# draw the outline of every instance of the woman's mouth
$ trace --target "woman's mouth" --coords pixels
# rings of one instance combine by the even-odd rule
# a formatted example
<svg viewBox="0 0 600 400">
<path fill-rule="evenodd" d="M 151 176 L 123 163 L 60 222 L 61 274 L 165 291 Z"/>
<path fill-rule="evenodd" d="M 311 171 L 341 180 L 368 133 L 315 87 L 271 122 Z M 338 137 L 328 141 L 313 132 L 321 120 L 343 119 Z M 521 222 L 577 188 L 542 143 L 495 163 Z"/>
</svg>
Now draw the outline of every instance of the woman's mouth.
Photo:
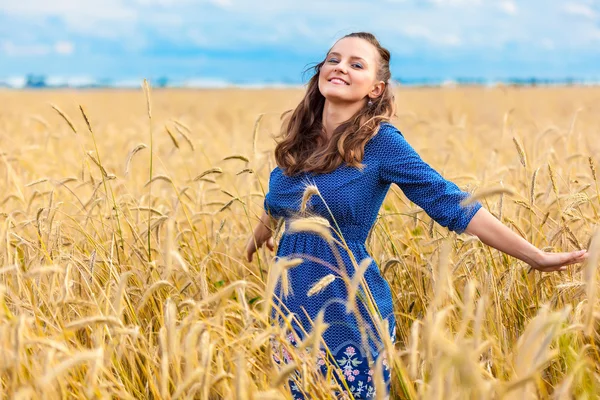
<svg viewBox="0 0 600 400">
<path fill-rule="evenodd" d="M 349 85 L 349 83 L 348 83 L 342 79 L 337 77 L 329 80 L 329 82 L 330 82 L 337 85 Z"/>
</svg>

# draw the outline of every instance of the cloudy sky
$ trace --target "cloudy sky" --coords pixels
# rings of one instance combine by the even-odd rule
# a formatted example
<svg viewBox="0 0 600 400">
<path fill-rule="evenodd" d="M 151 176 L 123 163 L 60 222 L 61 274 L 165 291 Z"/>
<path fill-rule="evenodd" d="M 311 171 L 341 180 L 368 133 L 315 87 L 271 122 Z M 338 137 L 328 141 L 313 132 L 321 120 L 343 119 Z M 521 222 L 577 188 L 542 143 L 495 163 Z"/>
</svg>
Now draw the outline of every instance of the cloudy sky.
<svg viewBox="0 0 600 400">
<path fill-rule="evenodd" d="M 478 78 L 489 80 L 532 77 L 558 79 L 568 78 L 600 80 L 600 0 L 230 0 L 0 0 L 0 79 L 14 80 L 27 74 L 43 74 L 54 80 L 85 81 L 89 79 L 104 79 L 124 82 L 164 76 L 178 80 L 248 83 L 280 82 L 303 83 L 302 71 L 311 63 L 320 60 L 335 40 L 347 33 L 361 30 L 372 31 L 392 53 L 392 72 L 396 80 Z"/>
</svg>

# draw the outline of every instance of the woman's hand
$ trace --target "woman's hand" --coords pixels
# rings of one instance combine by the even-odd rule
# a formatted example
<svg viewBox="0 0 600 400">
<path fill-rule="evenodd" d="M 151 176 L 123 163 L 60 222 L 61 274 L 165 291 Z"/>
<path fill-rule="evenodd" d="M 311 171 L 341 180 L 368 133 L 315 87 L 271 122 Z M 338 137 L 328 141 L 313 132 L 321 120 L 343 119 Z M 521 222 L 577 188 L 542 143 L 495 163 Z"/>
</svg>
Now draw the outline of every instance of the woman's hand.
<svg viewBox="0 0 600 400">
<path fill-rule="evenodd" d="M 566 270 L 568 265 L 584 262 L 588 257 L 587 250 L 579 250 L 581 251 L 569 252 L 553 253 L 539 252 L 537 257 L 527 263 L 534 269 L 544 272 L 562 271 Z"/>
<path fill-rule="evenodd" d="M 272 251 L 274 250 L 274 242 L 273 237 L 269 237 L 266 241 L 263 239 L 256 239 L 254 234 L 249 237 L 247 242 L 245 251 L 247 260 L 252 263 L 253 258 L 253 254 L 266 242 L 267 248 Z"/>
<path fill-rule="evenodd" d="M 482 242 L 503 252 L 527 263 L 533 268 L 543 272 L 564 271 L 567 265 L 578 263 L 585 261 L 588 257 L 587 250 L 582 250 L 573 252 L 547 253 L 542 251 L 514 232 L 502 223 L 494 216 L 483 207 L 478 210 L 469 223 L 465 232 L 479 237 Z"/>
<path fill-rule="evenodd" d="M 252 262 L 254 253 L 266 243 L 267 248 L 272 251 L 274 250 L 274 241 L 272 237 L 273 231 L 276 225 L 276 220 L 264 211 L 253 233 L 249 238 L 246 244 L 245 253 L 248 261 Z"/>
</svg>

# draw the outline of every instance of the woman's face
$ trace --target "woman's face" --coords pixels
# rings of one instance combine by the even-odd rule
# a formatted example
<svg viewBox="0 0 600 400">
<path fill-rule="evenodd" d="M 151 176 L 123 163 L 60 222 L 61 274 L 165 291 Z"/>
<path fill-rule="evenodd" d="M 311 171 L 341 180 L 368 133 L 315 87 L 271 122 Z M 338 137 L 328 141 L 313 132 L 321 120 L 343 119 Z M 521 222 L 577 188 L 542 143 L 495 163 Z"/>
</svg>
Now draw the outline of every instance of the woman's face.
<svg viewBox="0 0 600 400">
<path fill-rule="evenodd" d="M 320 70 L 318 85 L 321 94 L 329 101 L 337 103 L 353 103 L 365 100 L 365 96 L 371 94 L 371 97 L 377 97 L 378 91 L 376 83 L 381 82 L 376 79 L 378 66 L 377 64 L 378 56 L 376 48 L 366 40 L 354 37 L 348 37 L 340 40 L 334 45 L 327 56 L 323 65 Z"/>
</svg>

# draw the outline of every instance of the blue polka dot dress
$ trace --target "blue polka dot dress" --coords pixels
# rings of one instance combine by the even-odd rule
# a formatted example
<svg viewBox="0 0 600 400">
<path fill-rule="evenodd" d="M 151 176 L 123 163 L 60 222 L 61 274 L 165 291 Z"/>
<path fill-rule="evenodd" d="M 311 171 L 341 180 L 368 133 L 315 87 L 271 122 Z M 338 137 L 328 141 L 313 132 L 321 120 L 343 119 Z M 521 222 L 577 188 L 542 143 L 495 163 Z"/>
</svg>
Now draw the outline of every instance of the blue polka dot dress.
<svg viewBox="0 0 600 400">
<path fill-rule="evenodd" d="M 396 183 L 409 199 L 420 207 L 439 224 L 461 234 L 482 204 L 476 202 L 462 208 L 459 203 L 469 195 L 443 177 L 422 160 L 396 127 L 384 121 L 378 131 L 366 144 L 363 159 L 364 169 L 342 165 L 328 174 L 302 173 L 289 178 L 278 166 L 270 173 L 269 188 L 264 201 L 264 209 L 274 217 L 285 219 L 286 229 L 280 239 L 276 257 L 303 258 L 302 263 L 288 270 L 290 293 L 285 297 L 279 281 L 275 293 L 275 304 L 286 315 L 293 313 L 293 330 L 287 338 L 295 346 L 309 336 L 320 309 L 324 311 L 324 320 L 327 324 L 317 362 L 324 374 L 334 369 L 332 376 L 346 395 L 350 393 L 357 399 L 375 397 L 374 373 L 376 361 L 380 355 L 384 381 L 389 394 L 390 368 L 383 350 L 382 334 L 395 340 L 395 322 L 390 288 L 365 247 L 365 242 L 391 184 Z M 313 195 L 306 205 L 306 212 L 329 220 L 333 236 L 338 242 L 342 241 L 340 234 L 354 257 L 354 264 L 348 251 L 338 243 L 331 243 L 314 232 L 289 232 L 290 221 L 298 217 L 304 191 L 308 184 L 316 185 L 321 196 Z M 369 288 L 361 287 L 357 294 L 355 311 L 347 312 L 348 287 L 342 277 L 343 273 L 352 278 L 357 267 L 365 258 L 368 265 L 364 271 L 364 279 Z M 290 388 L 295 399 L 311 398 L 310 389 L 290 379 Z M 329 274 L 332 281 L 320 291 L 309 296 L 308 291 Z M 280 349 L 273 354 L 276 362 L 291 362 L 293 356 Z M 367 292 L 374 301 L 377 312 L 368 312 Z M 372 319 L 379 318 L 379 325 Z M 388 330 L 382 333 L 381 326 Z"/>
</svg>

